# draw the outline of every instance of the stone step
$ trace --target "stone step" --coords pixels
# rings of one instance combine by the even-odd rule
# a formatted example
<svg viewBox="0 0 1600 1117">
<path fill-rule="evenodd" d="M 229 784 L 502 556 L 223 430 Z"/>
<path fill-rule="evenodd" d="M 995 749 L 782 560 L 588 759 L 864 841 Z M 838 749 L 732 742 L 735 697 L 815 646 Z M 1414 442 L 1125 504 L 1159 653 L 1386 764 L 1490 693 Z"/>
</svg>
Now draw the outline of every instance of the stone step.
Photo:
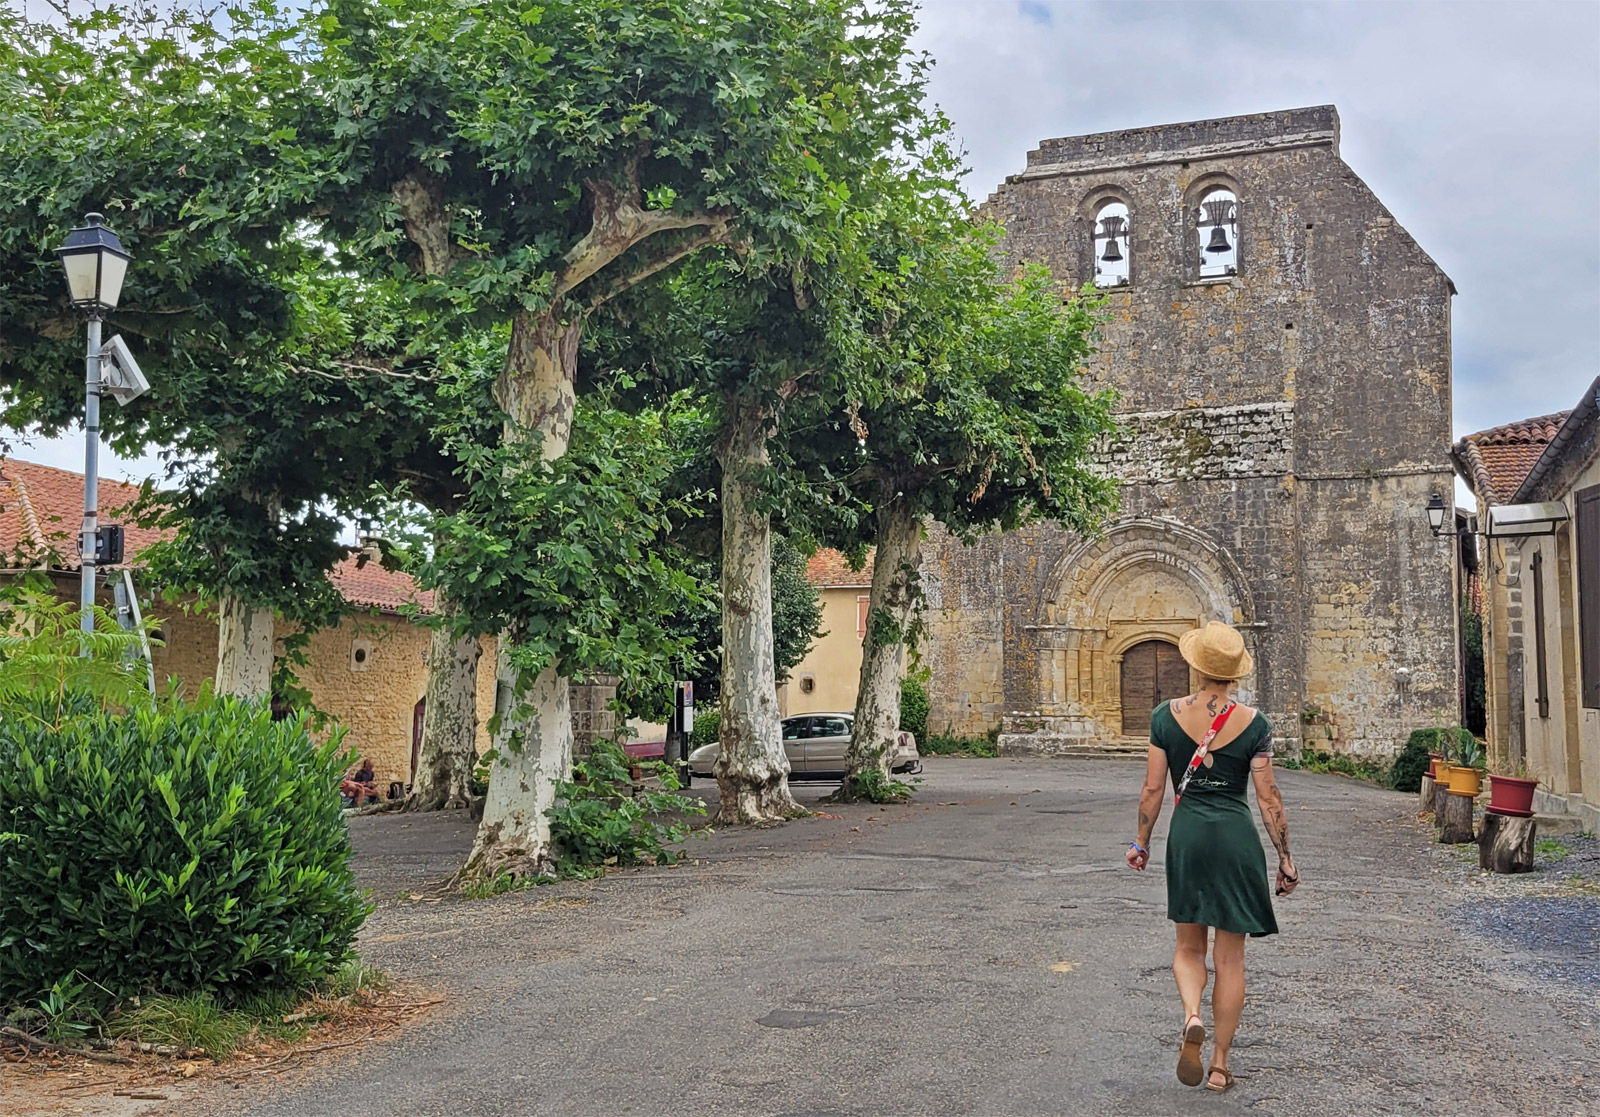
<svg viewBox="0 0 1600 1117">
<path fill-rule="evenodd" d="M 1584 832 L 1583 818 L 1573 814 L 1535 813 L 1534 818 L 1537 825 L 1537 834 L 1541 838 L 1564 836 L 1577 836 Z"/>
</svg>

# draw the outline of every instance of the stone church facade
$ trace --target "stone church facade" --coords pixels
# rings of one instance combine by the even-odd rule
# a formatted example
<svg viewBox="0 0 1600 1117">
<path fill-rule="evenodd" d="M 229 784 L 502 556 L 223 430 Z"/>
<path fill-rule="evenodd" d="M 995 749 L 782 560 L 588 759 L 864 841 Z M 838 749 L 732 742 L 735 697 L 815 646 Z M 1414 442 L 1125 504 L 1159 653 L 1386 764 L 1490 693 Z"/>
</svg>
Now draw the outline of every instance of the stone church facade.
<svg viewBox="0 0 1600 1117">
<path fill-rule="evenodd" d="M 1005 228 L 1004 259 L 1048 265 L 1068 290 L 1098 284 L 1110 314 L 1089 378 L 1119 393 L 1122 434 L 1104 447 L 1103 466 L 1122 482 L 1120 511 L 1097 538 L 1077 538 L 1048 523 L 967 545 L 936 534 L 925 553 L 931 730 L 978 736 L 1000 726 L 1002 751 L 1048 753 L 1083 747 L 1134 746 L 1147 735 L 1150 709 L 1190 685 L 1174 644 L 1182 631 L 1216 618 L 1243 630 L 1258 665 L 1241 694 L 1271 717 L 1283 752 L 1301 747 L 1389 756 L 1412 729 L 1455 717 L 1457 664 L 1450 542 L 1433 537 L 1424 511 L 1432 493 L 1451 494 L 1451 282 L 1340 157 L 1338 113 L 1325 106 L 1045 141 L 985 206 Z"/>
</svg>

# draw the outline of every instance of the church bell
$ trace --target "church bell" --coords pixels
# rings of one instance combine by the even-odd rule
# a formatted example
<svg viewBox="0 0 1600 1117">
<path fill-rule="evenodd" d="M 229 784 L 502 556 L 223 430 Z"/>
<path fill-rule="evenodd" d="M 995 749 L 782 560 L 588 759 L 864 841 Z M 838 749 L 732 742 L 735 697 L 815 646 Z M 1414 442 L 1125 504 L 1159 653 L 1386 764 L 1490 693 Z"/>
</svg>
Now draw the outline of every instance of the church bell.
<svg viewBox="0 0 1600 1117">
<path fill-rule="evenodd" d="M 1107 237 L 1105 249 L 1101 257 L 1104 262 L 1116 262 L 1122 260 L 1124 256 L 1120 249 L 1117 236 L 1113 234 Z"/>
<path fill-rule="evenodd" d="M 1224 227 L 1219 223 L 1212 226 L 1209 241 L 1205 249 L 1209 253 L 1224 253 L 1230 251 L 1230 245 Z"/>
</svg>

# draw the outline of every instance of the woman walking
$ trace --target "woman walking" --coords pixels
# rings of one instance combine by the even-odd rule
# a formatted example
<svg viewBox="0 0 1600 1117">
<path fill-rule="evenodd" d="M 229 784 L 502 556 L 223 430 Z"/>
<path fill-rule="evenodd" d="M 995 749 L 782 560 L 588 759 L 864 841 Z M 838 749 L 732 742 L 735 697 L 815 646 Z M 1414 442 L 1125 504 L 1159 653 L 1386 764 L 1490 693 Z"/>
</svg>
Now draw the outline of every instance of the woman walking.
<svg viewBox="0 0 1600 1117">
<path fill-rule="evenodd" d="M 1247 783 L 1254 782 L 1260 813 L 1279 857 L 1277 895 L 1289 895 L 1300 881 L 1289 849 L 1286 815 L 1272 772 L 1271 729 L 1266 717 L 1230 697 L 1235 683 L 1253 670 L 1242 636 L 1232 627 L 1214 621 L 1181 637 L 1178 650 L 1200 679 L 1197 693 L 1160 704 L 1152 714 L 1146 776 L 1139 804 L 1137 838 L 1125 854 L 1129 866 L 1142 871 L 1148 863 L 1150 838 L 1161 810 L 1169 772 L 1176 795 L 1166 854 L 1168 917 L 1177 925 L 1173 969 L 1183 1006 L 1184 1023 L 1177 1075 L 1182 1084 L 1223 1092 L 1234 1086 L 1228 1055 L 1245 998 L 1244 949 L 1246 937 L 1277 933 L 1262 847 L 1248 808 Z M 1206 1033 L 1198 1010 L 1207 981 L 1206 949 L 1213 929 L 1212 958 L 1216 976 L 1212 999 L 1215 1032 L 1211 1065 L 1202 1073 L 1201 1050 Z"/>
</svg>

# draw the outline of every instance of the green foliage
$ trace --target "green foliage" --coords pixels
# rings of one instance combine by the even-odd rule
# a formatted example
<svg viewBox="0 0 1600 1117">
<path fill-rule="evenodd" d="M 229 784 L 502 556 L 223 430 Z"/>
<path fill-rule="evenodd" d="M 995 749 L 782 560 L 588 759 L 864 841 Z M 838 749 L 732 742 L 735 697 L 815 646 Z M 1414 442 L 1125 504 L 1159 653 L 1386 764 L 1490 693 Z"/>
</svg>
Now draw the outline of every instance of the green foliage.
<svg viewBox="0 0 1600 1117">
<path fill-rule="evenodd" d="M 1465 729 L 1480 737 L 1486 733 L 1486 684 L 1483 639 L 1483 617 L 1469 607 L 1464 597 L 1460 609 L 1463 655 L 1462 669 L 1465 685 L 1465 707 L 1463 718 Z"/>
<path fill-rule="evenodd" d="M 1332 773 L 1383 784 L 1389 783 L 1390 765 L 1377 761 L 1335 753 L 1322 752 L 1312 749 L 1305 749 L 1298 760 L 1287 759 L 1282 762 L 1282 767 L 1320 773 Z"/>
<path fill-rule="evenodd" d="M 878 804 L 890 804 L 908 801 L 914 790 L 913 784 L 885 775 L 876 763 L 868 763 L 849 777 L 855 798 Z"/>
<path fill-rule="evenodd" d="M 696 705 L 694 725 L 691 735 L 691 746 L 695 748 L 719 742 L 720 736 L 720 706 L 708 704 L 704 706 Z"/>
<path fill-rule="evenodd" d="M 297 991 L 287 990 L 243 998 L 226 1004 L 210 992 L 175 996 L 143 997 L 138 1005 L 120 1010 L 106 1021 L 105 1031 L 109 1037 L 186 1048 L 202 1048 L 212 1059 L 227 1059 L 251 1036 L 288 1040 L 297 1039 L 308 1030 L 308 1025 L 283 1025 L 282 1017 L 291 1012 L 301 997 Z"/>
<path fill-rule="evenodd" d="M 670 766 L 657 761 L 642 765 L 659 780 L 660 788 L 633 793 L 630 768 L 634 763 L 614 741 L 597 741 L 588 757 L 575 763 L 573 778 L 558 785 L 556 804 L 548 810 L 559 876 L 586 876 L 606 866 L 669 863 L 683 856 L 668 844 L 680 842 L 689 832 L 685 817 L 705 814 L 700 800 L 676 794 L 680 787 Z"/>
<path fill-rule="evenodd" d="M 997 746 L 999 727 L 994 728 L 986 737 L 963 737 L 951 734 L 948 729 L 944 732 L 930 735 L 925 742 L 919 739 L 919 752 L 923 755 L 956 755 L 977 758 L 993 758 L 998 756 Z"/>
<path fill-rule="evenodd" d="M 1462 732 L 1456 735 L 1456 740 L 1453 756 L 1455 763 L 1465 767 L 1482 768 L 1485 763 L 1485 754 L 1480 742 L 1469 733 Z"/>
<path fill-rule="evenodd" d="M 1419 731 L 1412 733 L 1391 767 L 1389 775 L 1389 786 L 1398 791 L 1415 792 L 1420 790 L 1422 777 L 1428 773 L 1431 763 L 1429 746 L 1433 737 L 1432 731 Z"/>
<path fill-rule="evenodd" d="M 367 910 L 356 889 L 337 788 L 346 764 L 337 736 L 319 747 L 295 721 L 272 722 L 266 707 L 219 699 L 114 714 L 92 713 L 68 717 L 57 730 L 18 720 L 0 721 L 0 826 L 5 830 L 0 868 L 0 1004 L 34 1000 L 62 982 L 83 982 L 96 998 L 111 1001 L 138 995 L 213 993 L 226 1000 L 316 983 L 343 963 Z"/>
<path fill-rule="evenodd" d="M 1556 862 L 1564 859 L 1570 854 L 1568 848 L 1558 840 L 1549 838 L 1537 840 L 1535 848 L 1538 855 L 1549 861 Z"/>
<path fill-rule="evenodd" d="M 56 730 L 68 715 L 90 706 L 101 710 L 146 708 L 151 702 L 146 671 L 140 658 L 141 634 L 123 631 L 112 612 L 93 605 L 94 632 L 81 631 L 82 610 L 29 580 L 7 587 L 0 597 L 0 636 L 0 721 L 21 720 Z"/>
<path fill-rule="evenodd" d="M 692 637 L 671 627 L 669 617 L 694 607 L 702 591 L 690 574 L 662 557 L 673 517 L 693 512 L 686 498 L 671 498 L 664 491 L 675 464 L 668 432 L 673 412 L 627 415 L 592 399 L 581 405 L 568 454 L 554 461 L 524 462 L 524 447 L 487 448 L 477 443 L 459 444 L 467 495 L 459 511 L 433 520 L 438 546 L 419 570 L 424 587 L 444 587 L 459 605 L 458 623 L 468 632 L 510 632 L 509 658 L 529 678 L 554 661 L 564 674 L 611 673 L 629 678 L 636 687 L 669 688 L 674 661 L 682 658 Z"/>
<path fill-rule="evenodd" d="M 920 746 L 927 736 L 927 719 L 929 711 L 929 702 L 923 673 L 907 674 L 902 680 L 901 688 L 899 725 L 901 729 L 912 733 Z"/>
</svg>

